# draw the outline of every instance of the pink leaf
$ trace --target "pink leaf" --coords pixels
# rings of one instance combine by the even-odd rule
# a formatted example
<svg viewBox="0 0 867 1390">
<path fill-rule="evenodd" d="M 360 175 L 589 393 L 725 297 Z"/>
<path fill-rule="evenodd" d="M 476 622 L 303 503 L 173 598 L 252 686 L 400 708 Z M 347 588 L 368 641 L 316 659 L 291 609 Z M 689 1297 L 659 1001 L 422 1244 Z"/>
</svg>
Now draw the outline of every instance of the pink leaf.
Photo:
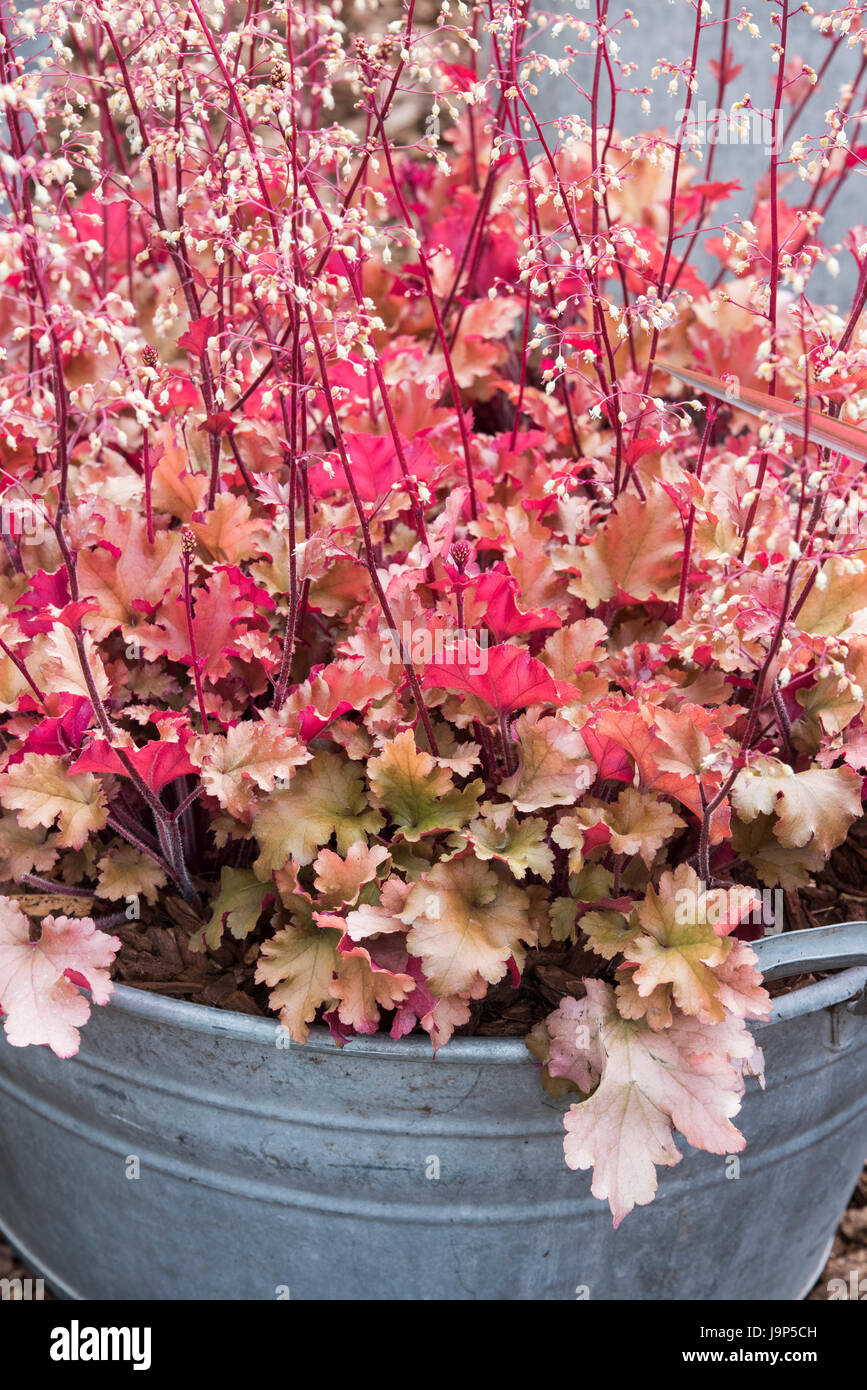
<svg viewBox="0 0 867 1390">
<path fill-rule="evenodd" d="M 87 986 L 95 1003 L 106 1004 L 113 989 L 108 970 L 122 942 L 96 929 L 91 918 L 45 917 L 39 941 L 30 941 L 29 922 L 14 899 L 4 898 L 0 900 L 0 1002 L 5 1015 L 4 1026 L 8 1041 L 12 1046 L 47 1045 L 60 1057 L 71 1057 L 79 1048 L 81 1027 L 90 1016 L 90 1004 L 76 986 Z"/>
</svg>

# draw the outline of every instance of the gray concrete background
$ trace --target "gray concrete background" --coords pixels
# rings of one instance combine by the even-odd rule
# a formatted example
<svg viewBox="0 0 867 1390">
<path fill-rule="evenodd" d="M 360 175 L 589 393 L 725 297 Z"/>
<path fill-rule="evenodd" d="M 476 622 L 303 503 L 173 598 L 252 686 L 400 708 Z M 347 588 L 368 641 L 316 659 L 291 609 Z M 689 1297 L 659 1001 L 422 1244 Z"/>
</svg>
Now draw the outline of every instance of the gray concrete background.
<svg viewBox="0 0 867 1390">
<path fill-rule="evenodd" d="M 641 97 L 618 93 L 616 124 L 621 135 L 661 126 L 674 131 L 686 91 L 681 80 L 676 97 L 668 92 L 669 75 L 664 74 L 652 83 L 651 71 L 660 56 L 679 63 L 691 54 L 696 12 L 689 0 L 632 0 L 630 7 L 641 26 L 636 30 L 627 22 L 617 24 L 622 58 L 637 63 L 639 70 L 621 84 L 654 87 L 649 115 L 641 112 Z M 770 22 L 776 6 L 752 0 L 753 18 L 761 33 L 757 40 L 731 22 L 727 27 L 727 45 L 742 70 L 727 87 L 723 103 L 727 110 L 748 92 L 755 107 L 772 110 L 777 69 L 771 61 L 770 44 L 780 33 Z M 575 60 L 569 77 L 546 76 L 538 80 L 539 94 L 534 103 L 546 120 L 573 113 L 588 117 L 590 103 L 578 88 L 592 89 L 593 62 L 588 46 L 566 28 L 560 35 L 531 33 L 525 52 L 536 50 L 560 58 L 569 43 L 583 55 Z M 713 181 L 738 179 L 744 188 L 716 214 L 727 219 L 734 212 L 749 217 L 754 184 L 768 171 L 768 153 L 752 136 L 751 141 L 718 146 L 713 167 Z M 850 49 L 841 44 L 792 133 L 822 134 L 825 114 L 837 102 L 841 84 L 854 79 L 862 58 L 860 44 Z M 819 238 L 827 242 L 840 242 L 854 223 L 867 221 L 867 178 L 857 167 L 833 204 Z M 707 63 L 719 57 L 724 0 L 710 0 L 711 15 L 705 16 L 693 104 L 703 99 L 708 109 L 716 107 L 717 81 Z M 807 15 L 799 14 L 790 20 L 787 50 L 789 62 L 796 57 L 818 71 L 829 50 L 830 40 L 816 31 Z M 856 277 L 853 258 L 844 251 L 839 255 L 840 275 L 834 280 L 821 265 L 810 282 L 809 297 L 849 307 Z M 583 9 L 579 0 L 541 0 L 534 13 L 569 14 L 586 21 L 596 18 L 596 0 Z M 807 201 L 811 188 L 795 176 L 781 196 L 798 207 Z M 865 75 L 849 109 L 853 114 L 867 110 L 867 79 Z M 701 255 L 698 243 L 692 262 L 700 272 L 712 263 Z M 867 119 L 854 142 L 867 144 Z M 611 3 L 610 16 L 618 21 L 624 10 Z M 732 0 L 732 12 L 739 10 L 741 0 Z M 790 141 L 782 148 L 781 159 L 787 157 Z M 609 110 L 606 95 L 602 112 Z M 704 145 L 705 164 L 710 149 Z M 784 103 L 784 116 L 792 109 Z"/>
</svg>

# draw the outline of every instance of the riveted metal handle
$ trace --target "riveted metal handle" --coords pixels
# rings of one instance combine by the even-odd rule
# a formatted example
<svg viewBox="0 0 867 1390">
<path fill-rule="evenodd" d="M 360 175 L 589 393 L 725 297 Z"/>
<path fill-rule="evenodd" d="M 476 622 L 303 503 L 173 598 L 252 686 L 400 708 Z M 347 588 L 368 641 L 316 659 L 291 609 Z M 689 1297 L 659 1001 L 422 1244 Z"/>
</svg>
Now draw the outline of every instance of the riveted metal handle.
<svg viewBox="0 0 867 1390">
<path fill-rule="evenodd" d="M 850 1001 L 850 1012 L 867 1014 L 867 921 L 856 921 L 770 936 L 749 944 L 758 956 L 760 968 L 766 981 L 811 971 L 840 969 L 841 973 L 776 999 L 773 1012 L 763 1023 L 768 1024 L 808 1014 Z"/>
</svg>

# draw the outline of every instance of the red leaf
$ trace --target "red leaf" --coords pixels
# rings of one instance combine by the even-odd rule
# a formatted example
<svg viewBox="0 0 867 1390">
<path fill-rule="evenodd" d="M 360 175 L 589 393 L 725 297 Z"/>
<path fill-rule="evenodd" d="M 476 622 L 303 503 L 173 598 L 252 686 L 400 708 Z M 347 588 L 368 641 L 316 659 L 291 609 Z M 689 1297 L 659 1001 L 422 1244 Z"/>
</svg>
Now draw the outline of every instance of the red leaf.
<svg viewBox="0 0 867 1390">
<path fill-rule="evenodd" d="M 462 64 L 441 62 L 438 67 L 449 79 L 450 89 L 454 91 L 470 91 L 478 79 L 472 68 Z"/>
<path fill-rule="evenodd" d="M 562 627 L 561 620 L 553 610 L 545 608 L 527 612 L 520 611 L 514 598 L 518 591 L 518 584 L 508 572 L 488 571 L 477 578 L 470 586 L 476 602 L 481 606 L 485 621 L 498 641 L 525 632 Z"/>
<path fill-rule="evenodd" d="M 214 314 L 200 318 L 178 339 L 177 346 L 186 350 L 192 355 L 200 357 L 204 354 L 208 341 L 215 335 L 218 316 Z"/>
<path fill-rule="evenodd" d="M 65 695 L 61 698 L 70 705 L 61 717 L 43 719 L 38 726 L 31 730 L 24 744 L 14 757 L 17 762 L 28 752 L 62 756 L 79 747 L 83 736 L 93 719 L 93 711 L 91 701 L 81 696 Z"/>
<path fill-rule="evenodd" d="M 196 774 L 198 770 L 188 757 L 183 744 L 170 742 L 154 741 L 137 748 L 129 747 L 123 750 L 135 768 L 153 791 L 158 792 L 166 785 L 176 778 L 189 773 Z M 72 772 L 110 773 L 122 777 L 129 777 L 128 773 L 115 752 L 105 740 L 94 740 L 70 768 Z"/>
<path fill-rule="evenodd" d="M 204 422 L 198 426 L 198 432 L 206 432 L 214 436 L 218 436 L 223 433 L 233 433 L 236 422 L 228 412 L 221 411 L 213 414 L 208 414 Z"/>
<path fill-rule="evenodd" d="M 41 570 L 31 576 L 28 585 L 19 598 L 17 607 L 40 611 L 47 607 L 60 608 L 69 602 L 68 574 L 64 567 L 50 574 Z"/>
<path fill-rule="evenodd" d="M 599 735 L 588 725 L 581 729 L 581 735 L 590 754 L 598 769 L 598 776 L 603 780 L 614 780 L 632 783 L 634 774 L 632 764 L 624 749 L 606 735 Z"/>
<path fill-rule="evenodd" d="M 511 713 L 534 704 L 560 704 L 556 685 L 545 666 L 520 648 L 506 644 L 483 649 L 467 641 L 464 659 L 431 664 L 425 671 L 423 682 L 425 688 L 437 687 L 462 691 L 481 699 L 499 714 Z"/>
</svg>

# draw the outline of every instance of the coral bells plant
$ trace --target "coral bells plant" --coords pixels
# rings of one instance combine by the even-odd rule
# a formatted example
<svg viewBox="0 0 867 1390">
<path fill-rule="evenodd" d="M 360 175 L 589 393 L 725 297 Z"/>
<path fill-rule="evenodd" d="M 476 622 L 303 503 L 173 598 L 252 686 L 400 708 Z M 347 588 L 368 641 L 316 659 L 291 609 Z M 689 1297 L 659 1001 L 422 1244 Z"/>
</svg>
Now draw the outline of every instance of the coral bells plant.
<svg viewBox="0 0 867 1390">
<path fill-rule="evenodd" d="M 867 227 L 854 227 L 839 255 L 855 262 L 855 294 L 848 312 L 808 299 L 810 275 L 838 261 L 818 237 L 825 208 L 862 163 L 860 88 L 824 93 L 817 131 L 804 133 L 815 74 L 793 45 L 867 53 L 860 5 L 822 14 L 776 0 L 761 15 L 695 4 L 692 55 L 660 62 L 643 88 L 619 57 L 618 28 L 649 20 L 649 5 L 619 17 L 601 0 L 567 22 L 562 56 L 546 58 L 536 42 L 549 21 L 515 0 L 363 12 L 335 4 L 227 7 L 218 0 L 52 0 L 23 16 L 2 5 L 2 494 L 0 994 L 8 1042 L 73 1054 L 90 1006 L 108 1000 L 112 976 L 253 1012 L 273 1011 L 294 1043 L 323 1020 L 341 1047 L 356 1034 L 426 1032 L 435 1053 L 456 1031 L 525 1032 L 547 1088 L 570 1097 L 564 1153 L 619 1219 L 654 1196 L 657 1168 L 680 1161 L 674 1134 L 718 1154 L 744 1146 L 732 1119 L 761 1058 L 747 1024 L 771 1011 L 748 941 L 770 924 L 765 891 L 806 885 L 860 816 L 867 759 L 867 553 L 859 531 L 865 488 Z M 689 113 L 705 52 L 738 116 L 726 39 L 736 28 L 769 45 L 770 165 L 743 214 L 724 220 L 736 187 L 718 182 L 694 126 L 626 135 L 615 125 L 618 93 L 669 84 Z M 533 98 L 580 58 L 591 78 L 584 113 L 542 122 Z M 695 268 L 700 248 L 717 258 L 711 274 Z"/>
</svg>

